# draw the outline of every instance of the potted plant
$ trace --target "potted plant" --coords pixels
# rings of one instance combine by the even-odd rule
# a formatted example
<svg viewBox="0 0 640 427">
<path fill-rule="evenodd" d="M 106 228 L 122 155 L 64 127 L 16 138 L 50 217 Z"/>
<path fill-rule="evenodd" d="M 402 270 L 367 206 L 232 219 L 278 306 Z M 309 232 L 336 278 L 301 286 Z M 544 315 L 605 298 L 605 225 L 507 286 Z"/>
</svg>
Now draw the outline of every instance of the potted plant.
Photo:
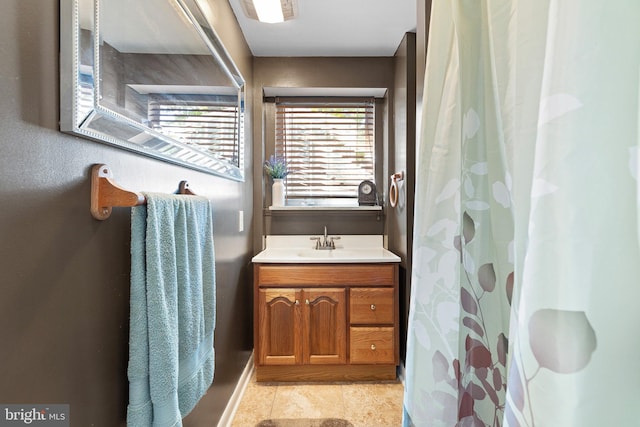
<svg viewBox="0 0 640 427">
<path fill-rule="evenodd" d="M 265 173 L 272 178 L 273 182 L 272 189 L 272 206 L 284 206 L 285 196 L 285 188 L 283 179 L 291 172 L 285 159 L 277 156 L 271 155 L 267 161 L 265 161 L 264 166 Z"/>
</svg>

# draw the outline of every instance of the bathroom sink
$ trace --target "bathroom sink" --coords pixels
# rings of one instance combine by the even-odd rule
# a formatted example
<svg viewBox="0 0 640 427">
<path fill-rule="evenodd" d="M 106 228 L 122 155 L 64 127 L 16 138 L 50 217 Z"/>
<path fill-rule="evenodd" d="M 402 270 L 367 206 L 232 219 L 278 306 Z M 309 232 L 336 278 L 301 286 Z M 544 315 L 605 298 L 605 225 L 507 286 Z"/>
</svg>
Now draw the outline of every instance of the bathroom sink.
<svg viewBox="0 0 640 427">
<path fill-rule="evenodd" d="M 383 247 L 382 236 L 340 236 L 340 240 L 336 240 L 336 249 L 326 250 L 313 249 L 310 236 L 266 236 L 266 248 L 251 260 L 256 263 L 366 263 L 399 262 L 400 258 Z"/>
<path fill-rule="evenodd" d="M 335 250 L 326 250 L 306 249 L 302 249 L 296 253 L 297 256 L 305 258 L 327 258 L 331 257 L 332 253 Z"/>
<path fill-rule="evenodd" d="M 356 250 L 349 250 L 341 248 L 336 248 L 338 249 L 328 250 L 304 249 L 297 252 L 297 255 L 304 258 L 320 258 L 324 259 L 329 258 L 329 259 L 336 258 L 357 258 L 363 253 Z"/>
</svg>

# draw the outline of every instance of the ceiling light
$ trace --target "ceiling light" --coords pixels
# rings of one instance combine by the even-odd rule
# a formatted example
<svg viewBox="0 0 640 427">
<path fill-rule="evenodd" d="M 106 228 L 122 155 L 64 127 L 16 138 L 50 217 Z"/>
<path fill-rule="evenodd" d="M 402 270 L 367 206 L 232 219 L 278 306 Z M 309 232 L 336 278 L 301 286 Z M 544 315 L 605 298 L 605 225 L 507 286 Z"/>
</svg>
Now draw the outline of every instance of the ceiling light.
<svg viewBox="0 0 640 427">
<path fill-rule="evenodd" d="M 281 7 L 280 0 L 254 0 L 253 2 L 258 18 L 261 22 L 274 23 L 283 22 L 284 18 Z"/>
<path fill-rule="evenodd" d="M 295 17 L 297 10 L 296 0 L 241 0 L 240 2 L 247 17 L 268 23 L 276 23 L 285 21 Z"/>
</svg>

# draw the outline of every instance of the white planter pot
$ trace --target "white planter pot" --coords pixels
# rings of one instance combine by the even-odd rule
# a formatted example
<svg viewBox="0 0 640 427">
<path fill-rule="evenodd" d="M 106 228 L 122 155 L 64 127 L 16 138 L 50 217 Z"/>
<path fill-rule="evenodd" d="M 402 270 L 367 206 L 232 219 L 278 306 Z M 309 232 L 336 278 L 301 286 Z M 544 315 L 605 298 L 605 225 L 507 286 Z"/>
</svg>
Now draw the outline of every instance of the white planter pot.
<svg viewBox="0 0 640 427">
<path fill-rule="evenodd" d="M 284 206 L 285 202 L 285 185 L 282 179 L 273 179 L 272 192 L 272 206 Z"/>
</svg>

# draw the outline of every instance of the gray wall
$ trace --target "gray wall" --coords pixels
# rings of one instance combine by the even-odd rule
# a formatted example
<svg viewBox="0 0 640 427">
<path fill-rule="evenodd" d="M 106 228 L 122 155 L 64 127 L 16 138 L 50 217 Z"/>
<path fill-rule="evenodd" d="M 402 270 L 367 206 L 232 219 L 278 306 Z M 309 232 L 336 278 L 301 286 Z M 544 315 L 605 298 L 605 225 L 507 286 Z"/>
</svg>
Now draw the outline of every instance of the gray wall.
<svg viewBox="0 0 640 427">
<path fill-rule="evenodd" d="M 295 87 L 311 88 L 315 87 L 338 88 L 388 88 L 387 99 L 377 101 L 376 111 L 384 117 L 376 131 L 381 133 L 380 144 L 387 147 L 392 136 L 390 123 L 391 111 L 388 99 L 393 96 L 393 57 L 305 57 L 285 58 L 255 57 L 254 62 L 254 117 L 256 117 L 254 131 L 254 150 L 256 157 L 254 168 L 254 211 L 256 230 L 254 238 L 254 252 L 262 250 L 261 236 L 271 234 L 317 234 L 323 232 L 323 226 L 327 225 L 330 234 L 386 234 L 383 216 L 373 213 L 353 213 L 323 212 L 319 214 L 303 212 L 272 213 L 267 210 L 270 203 L 269 179 L 262 172 L 262 165 L 264 158 L 273 153 L 273 138 L 265 133 L 267 128 L 264 123 L 274 111 L 269 104 L 261 102 L 264 87 Z M 383 158 L 376 158 L 376 182 L 379 192 L 384 193 L 388 177 L 387 166 Z"/>
<path fill-rule="evenodd" d="M 89 215 L 89 168 L 96 162 L 110 165 L 117 183 L 128 190 L 174 192 L 180 180 L 188 180 L 195 191 L 213 200 L 217 279 L 216 375 L 213 386 L 184 424 L 188 426 L 215 426 L 247 361 L 252 348 L 251 291 L 250 265 L 253 203 L 252 134 L 246 131 L 247 179 L 245 183 L 234 182 L 113 148 L 102 144 L 58 132 L 59 108 L 58 70 L 59 10 L 58 0 L 3 0 L 0 6 L 0 164 L 0 338 L 0 403 L 67 403 L 71 405 L 71 426 L 124 426 L 128 394 L 127 385 L 130 209 L 116 208 L 111 218 L 100 223 Z M 249 83 L 248 102 L 251 106 L 251 56 L 226 0 L 214 1 L 215 27 Z M 244 210 L 245 232 L 238 232 L 238 210 Z M 252 127 L 250 107 L 246 128 Z"/>
<path fill-rule="evenodd" d="M 394 80 L 393 115 L 394 137 L 390 146 L 388 160 L 390 174 L 404 172 L 404 179 L 398 182 L 398 201 L 395 209 L 389 206 L 387 218 L 389 241 L 389 249 L 401 257 L 400 272 L 400 306 L 401 346 L 400 353 L 404 360 L 406 330 L 408 318 L 412 257 L 413 225 L 415 181 L 415 153 L 416 131 L 415 119 L 416 107 L 416 37 L 415 33 L 407 33 L 399 46 L 394 58 Z"/>
</svg>

